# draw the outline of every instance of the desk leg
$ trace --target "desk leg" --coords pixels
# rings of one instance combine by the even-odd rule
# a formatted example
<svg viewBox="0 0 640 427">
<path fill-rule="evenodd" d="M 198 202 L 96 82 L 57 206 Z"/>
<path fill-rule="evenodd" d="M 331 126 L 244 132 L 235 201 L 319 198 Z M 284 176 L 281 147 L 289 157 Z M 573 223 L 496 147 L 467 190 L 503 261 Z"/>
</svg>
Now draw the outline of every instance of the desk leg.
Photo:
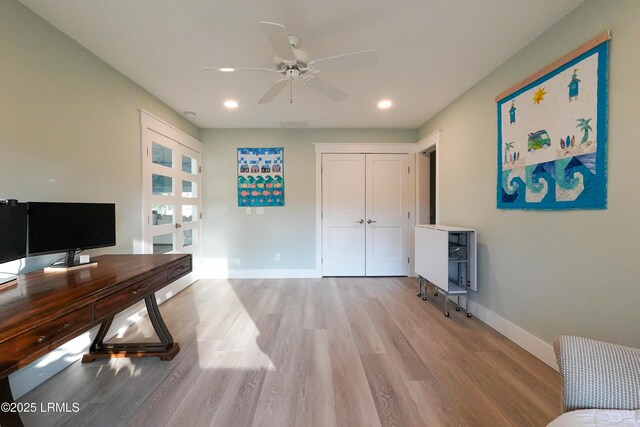
<svg viewBox="0 0 640 427">
<path fill-rule="evenodd" d="M 145 302 L 150 319 L 155 331 L 161 342 L 165 346 L 173 344 L 173 338 L 164 322 L 159 310 L 155 296 L 153 293 L 145 297 Z"/>
<path fill-rule="evenodd" d="M 0 411 L 0 425 L 3 427 L 23 427 L 19 412 L 10 412 Z M 12 394 L 8 377 L 0 379 L 0 403 L 6 403 L 13 404 L 14 400 Z"/>
<path fill-rule="evenodd" d="M 104 342 L 103 341 L 107 334 L 113 321 L 114 317 L 113 315 L 106 320 L 102 323 L 96 336 L 90 347 L 90 352 L 95 352 L 101 350 L 103 350 L 104 346 Z"/>
<path fill-rule="evenodd" d="M 82 359 L 82 363 L 90 363 L 99 358 L 121 358 L 144 357 L 158 357 L 164 361 L 172 360 L 180 350 L 178 343 L 173 343 L 173 338 L 164 322 L 158 307 L 155 295 L 153 293 L 144 298 L 150 320 L 154 329 L 161 343 L 104 343 L 104 340 L 113 320 L 113 316 L 104 321 L 101 326 L 96 337 L 91 345 L 89 353 L 84 355 Z"/>
</svg>

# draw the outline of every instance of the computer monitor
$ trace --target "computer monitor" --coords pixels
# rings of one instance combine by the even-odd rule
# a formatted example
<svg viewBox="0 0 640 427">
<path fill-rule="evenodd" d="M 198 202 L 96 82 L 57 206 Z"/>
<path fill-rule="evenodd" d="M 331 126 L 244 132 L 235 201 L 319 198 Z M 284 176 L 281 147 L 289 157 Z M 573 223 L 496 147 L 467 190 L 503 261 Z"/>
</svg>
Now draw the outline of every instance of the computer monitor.
<svg viewBox="0 0 640 427">
<path fill-rule="evenodd" d="M 9 202 L 0 203 L 0 264 L 26 257 L 27 235 L 27 203 Z"/>
<path fill-rule="evenodd" d="M 71 203 L 49 202 L 28 202 L 28 242 L 27 251 L 29 255 L 38 255 L 67 252 L 66 260 L 56 266 L 65 267 L 75 267 L 74 258 L 76 250 L 114 246 L 116 242 L 115 215 L 115 204 L 109 203 Z"/>
</svg>

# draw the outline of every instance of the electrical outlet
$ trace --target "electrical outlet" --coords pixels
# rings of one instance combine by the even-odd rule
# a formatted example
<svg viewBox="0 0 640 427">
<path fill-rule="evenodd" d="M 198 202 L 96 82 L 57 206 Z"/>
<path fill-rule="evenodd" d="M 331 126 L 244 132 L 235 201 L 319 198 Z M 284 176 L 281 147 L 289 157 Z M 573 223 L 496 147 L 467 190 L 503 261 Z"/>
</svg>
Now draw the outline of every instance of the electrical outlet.
<svg viewBox="0 0 640 427">
<path fill-rule="evenodd" d="M 280 253 L 275 253 L 275 261 L 278 262 L 280 261 Z"/>
</svg>

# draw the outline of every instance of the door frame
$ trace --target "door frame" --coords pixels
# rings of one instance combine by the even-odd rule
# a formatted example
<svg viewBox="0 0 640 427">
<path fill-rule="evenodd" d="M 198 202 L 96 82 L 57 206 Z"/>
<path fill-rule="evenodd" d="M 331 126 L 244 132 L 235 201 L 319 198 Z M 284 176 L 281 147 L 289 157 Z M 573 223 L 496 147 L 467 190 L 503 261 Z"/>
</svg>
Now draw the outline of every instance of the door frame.
<svg viewBox="0 0 640 427">
<path fill-rule="evenodd" d="M 440 217 L 440 197 L 441 193 L 440 186 L 440 160 L 441 156 L 440 149 L 440 137 L 441 131 L 438 129 L 429 134 L 420 140 L 415 145 L 415 155 L 422 155 L 435 150 L 435 164 L 436 162 L 435 185 L 436 192 L 435 199 L 435 223 L 439 225 Z M 418 201 L 414 191 L 414 212 L 417 212 L 418 208 L 417 205 Z M 414 223 L 416 225 L 419 223 L 416 215 Z M 416 175 L 415 180 L 419 179 Z"/>
<path fill-rule="evenodd" d="M 316 203 L 316 277 L 322 277 L 322 256 L 323 250 L 322 243 L 322 154 L 339 154 L 344 153 L 367 154 L 406 154 L 408 155 L 416 153 L 417 143 L 341 143 L 319 142 L 314 144 L 315 151 Z M 410 215 L 413 219 L 415 211 L 415 177 L 414 173 L 415 167 L 415 159 L 410 159 L 409 193 L 411 197 L 409 203 Z M 410 257 L 409 274 L 413 276 L 414 268 L 413 227 L 410 227 L 408 238 L 409 251 Z"/>
</svg>

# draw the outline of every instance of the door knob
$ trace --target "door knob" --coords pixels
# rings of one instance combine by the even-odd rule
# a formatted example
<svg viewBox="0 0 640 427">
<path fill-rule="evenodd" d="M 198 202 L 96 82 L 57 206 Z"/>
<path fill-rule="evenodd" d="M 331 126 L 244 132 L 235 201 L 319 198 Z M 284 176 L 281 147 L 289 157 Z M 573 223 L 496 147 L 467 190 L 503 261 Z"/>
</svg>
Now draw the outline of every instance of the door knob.
<svg viewBox="0 0 640 427">
<path fill-rule="evenodd" d="M 374 223 L 378 222 L 370 219 L 368 220 L 367 221 L 368 224 Z"/>
<path fill-rule="evenodd" d="M 364 222 L 364 220 L 362 219 L 358 220 L 360 221 L 355 221 L 356 223 L 363 224 Z"/>
</svg>

